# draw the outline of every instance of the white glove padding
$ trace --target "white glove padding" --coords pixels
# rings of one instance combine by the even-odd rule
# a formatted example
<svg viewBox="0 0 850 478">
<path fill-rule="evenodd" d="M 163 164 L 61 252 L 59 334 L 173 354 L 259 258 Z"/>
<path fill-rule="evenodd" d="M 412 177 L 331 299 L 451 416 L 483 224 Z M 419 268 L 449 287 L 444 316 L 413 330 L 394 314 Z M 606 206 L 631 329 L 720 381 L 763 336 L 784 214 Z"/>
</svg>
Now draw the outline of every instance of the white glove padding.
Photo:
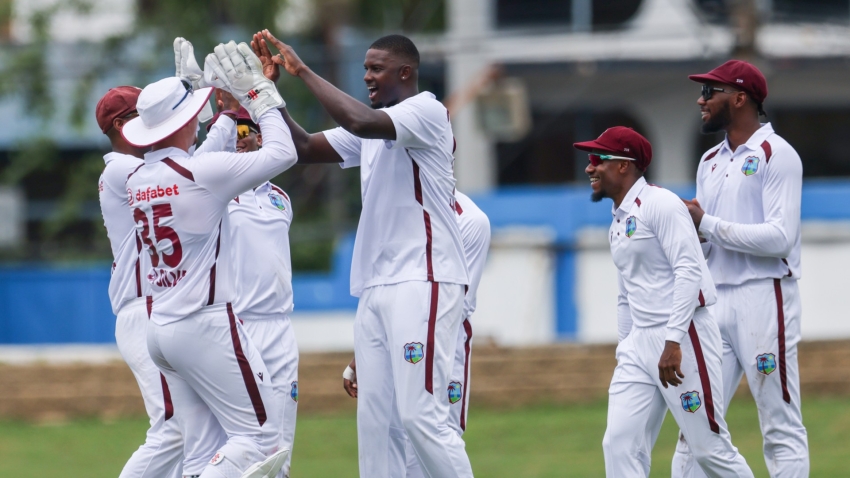
<svg viewBox="0 0 850 478">
<path fill-rule="evenodd" d="M 249 113 L 254 122 L 258 122 L 259 117 L 271 108 L 284 107 L 285 103 L 274 84 L 263 75 L 262 64 L 258 58 L 244 41 L 237 46 L 235 42 L 231 41 L 226 44 L 220 44 L 214 48 L 214 53 L 207 56 L 204 67 L 209 69 L 204 75 L 212 80 L 222 82 L 222 88 L 231 93 Z"/>
<path fill-rule="evenodd" d="M 175 76 L 190 83 L 194 89 L 200 89 L 208 86 L 204 79 L 204 73 L 200 68 L 195 58 L 193 46 L 189 41 L 181 37 L 176 37 L 173 44 L 175 56 L 175 63 L 176 71 Z"/>
</svg>

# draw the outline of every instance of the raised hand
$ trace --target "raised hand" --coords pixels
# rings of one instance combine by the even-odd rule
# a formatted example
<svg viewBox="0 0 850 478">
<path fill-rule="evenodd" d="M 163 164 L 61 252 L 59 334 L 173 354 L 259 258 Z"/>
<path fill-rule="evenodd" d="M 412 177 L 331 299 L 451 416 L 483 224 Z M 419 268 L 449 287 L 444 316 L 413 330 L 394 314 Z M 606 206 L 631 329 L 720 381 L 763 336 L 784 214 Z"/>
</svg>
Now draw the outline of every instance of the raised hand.
<svg viewBox="0 0 850 478">
<path fill-rule="evenodd" d="M 280 73 L 279 67 L 272 59 L 273 55 L 271 53 L 265 40 L 262 35 L 262 31 L 254 34 L 251 43 L 251 48 L 260 60 L 262 64 L 264 76 L 273 82 L 275 82 L 279 79 Z"/>
<path fill-rule="evenodd" d="M 223 89 L 219 88 L 215 90 L 215 100 L 218 111 L 231 111 L 235 112 L 239 110 L 240 105 L 239 101 L 231 94 Z"/>
<path fill-rule="evenodd" d="M 209 85 L 204 82 L 203 73 L 195 58 L 193 46 L 189 41 L 181 37 L 176 37 L 173 43 L 173 47 L 175 56 L 175 76 L 190 83 L 195 90 Z"/>
<path fill-rule="evenodd" d="M 267 29 L 262 32 L 266 39 L 271 42 L 281 52 L 272 58 L 273 62 L 278 65 L 283 67 L 291 76 L 299 76 L 307 67 L 295 52 L 292 47 L 284 43 L 275 37 Z"/>
<path fill-rule="evenodd" d="M 259 117 L 269 109 L 283 107 L 285 103 L 272 82 L 263 75 L 261 62 L 248 45 L 244 43 L 237 44 L 232 41 L 225 44 L 220 44 L 214 48 L 214 53 L 207 56 L 205 67 L 205 76 L 209 75 L 213 77 L 216 82 L 222 83 L 222 87 L 231 93 L 249 113 L 253 121 L 258 122 Z"/>
</svg>

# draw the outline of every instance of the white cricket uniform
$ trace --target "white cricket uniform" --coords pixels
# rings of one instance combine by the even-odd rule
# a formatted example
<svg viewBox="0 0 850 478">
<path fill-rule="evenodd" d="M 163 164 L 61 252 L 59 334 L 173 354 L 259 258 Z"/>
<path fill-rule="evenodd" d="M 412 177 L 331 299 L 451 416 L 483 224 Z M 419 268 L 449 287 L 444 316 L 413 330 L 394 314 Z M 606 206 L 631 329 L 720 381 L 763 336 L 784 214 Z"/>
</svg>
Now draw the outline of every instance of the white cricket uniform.
<svg viewBox="0 0 850 478">
<path fill-rule="evenodd" d="M 279 444 L 280 406 L 275 399 L 269 374 L 258 351 L 235 315 L 232 304 L 236 296 L 235 273 L 229 231 L 228 205 L 239 193 L 260 185 L 293 165 L 297 159 L 289 130 L 278 111 L 273 109 L 260 117 L 260 125 L 264 132 L 264 147 L 260 151 L 242 154 L 223 152 L 197 154 L 192 157 L 175 147 L 146 153 L 144 164 L 126 181 L 137 232 L 150 256 L 151 266 L 146 275 L 152 287 L 153 301 L 147 335 L 148 348 L 155 364 L 163 371 L 170 389 L 175 410 L 195 411 L 209 409 L 227 434 L 227 443 L 219 449 L 187 448 L 183 471 L 186 476 L 201 473 L 202 477 L 239 477 L 244 470 L 277 450 Z M 182 429 L 191 431 L 195 426 L 181 418 Z"/>
<path fill-rule="evenodd" d="M 801 276 L 801 216 L 802 165 L 798 153 L 766 123 L 733 153 L 726 141 L 704 154 L 697 170 L 697 197 L 705 212 L 698 231 L 706 240 L 703 249 L 718 291 L 718 302 L 714 308 L 723 341 L 723 387 L 726 403 L 730 402 L 744 373 L 759 411 L 760 426 L 764 439 L 764 456 L 771 477 L 805 477 L 809 472 L 807 433 L 802 421 L 797 346 L 801 336 L 801 304 L 797 281 Z M 697 477 L 702 475 L 689 455 L 688 444 L 680 440 L 673 462 L 673 477 Z"/>
<path fill-rule="evenodd" d="M 232 245 L 231 249 L 236 267 L 236 299 L 234 303 L 236 314 L 243 322 L 243 327 L 255 344 L 269 372 L 275 395 L 282 411 L 280 427 L 280 448 L 293 449 L 298 401 L 298 350 L 295 335 L 289 316 L 293 309 L 292 270 L 290 254 L 289 233 L 293 217 L 291 201 L 284 191 L 269 181 L 254 189 L 250 189 L 237 196 L 228 206 Z M 289 476 L 291 452 L 279 475 L 281 478 Z"/>
<path fill-rule="evenodd" d="M 464 299 L 464 320 L 459 331 L 452 374 L 452 380 L 447 391 L 447 399 L 450 405 L 449 426 L 461 437 L 465 430 L 468 411 L 471 382 L 470 370 L 473 332 L 470 319 L 476 308 L 477 291 L 483 272 L 490 243 L 490 225 L 488 217 L 469 197 L 459 191 L 455 191 L 457 219 L 463 242 L 465 255 L 469 269 L 470 284 Z M 394 438 L 403 434 L 404 447 L 400 447 L 399 440 L 395 440 L 391 448 L 391 461 L 406 469 L 406 478 L 422 478 L 426 476 L 407 436 L 397 425 L 392 433 Z M 390 476 L 405 476 L 404 472 L 392 472 Z"/>
<path fill-rule="evenodd" d="M 607 477 L 649 476 L 651 443 L 662 423 L 665 407 L 669 409 L 688 440 L 698 452 L 696 458 L 708 475 L 714 477 L 753 477 L 743 457 L 732 444 L 723 416 L 719 330 L 707 306 L 714 304 L 716 292 L 685 204 L 669 190 L 647 184 L 641 177 L 629 191 L 618 208 L 612 207 L 613 220 L 609 232 L 611 253 L 618 272 L 619 291 L 618 316 L 620 339 L 616 354 L 618 363 L 610 385 L 607 427 L 603 442 Z M 657 367 L 667 340 L 679 343 L 682 351 L 681 371 L 685 376 L 679 386 L 662 387 Z"/>
<path fill-rule="evenodd" d="M 453 137 L 447 109 L 430 93 L 424 92 L 383 110 L 394 121 L 396 141 L 361 139 L 340 128 L 323 132 L 329 142 L 343 160 L 342 168 L 360 166 L 363 206 L 355 242 L 351 273 L 351 294 L 360 297 L 354 330 L 358 380 L 358 430 L 360 475 L 372 478 L 389 478 L 388 445 L 394 400 L 400 419 L 428 475 L 444 477 L 473 476 L 462 439 L 448 425 L 449 407 L 445 394 L 451 380 L 454 349 L 462 320 L 464 290 L 468 280 L 462 240 L 455 216 L 453 164 Z"/>
<path fill-rule="evenodd" d="M 183 450 L 183 440 L 176 420 L 172 420 L 173 408 L 166 382 L 151 358 L 147 348 L 147 335 L 146 330 L 148 319 L 144 298 L 150 295 L 150 285 L 143 277 L 149 263 L 146 256 L 139 256 L 143 244 L 136 234 L 132 213 L 128 209 L 128 196 L 125 185 L 128 176 L 143 164 L 143 159 L 128 155 L 112 152 L 104 156 L 106 164 L 98 185 L 101 208 L 114 259 L 109 287 L 109 295 L 113 311 L 116 315 L 116 341 L 119 351 L 137 380 L 151 425 L 147 433 L 145 442 L 132 456 L 122 471 L 120 478 L 155 477 L 181 477 Z M 228 138 L 235 136 L 235 122 L 225 116 L 214 124 L 199 151 L 215 151 L 227 148 Z"/>
</svg>

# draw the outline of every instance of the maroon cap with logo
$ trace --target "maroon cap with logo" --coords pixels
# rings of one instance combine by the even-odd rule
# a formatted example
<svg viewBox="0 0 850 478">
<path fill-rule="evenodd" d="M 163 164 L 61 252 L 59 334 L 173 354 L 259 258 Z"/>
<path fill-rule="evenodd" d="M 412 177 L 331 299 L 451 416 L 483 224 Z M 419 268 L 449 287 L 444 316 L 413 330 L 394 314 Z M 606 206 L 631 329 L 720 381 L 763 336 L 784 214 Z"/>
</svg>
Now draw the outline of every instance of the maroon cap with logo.
<svg viewBox="0 0 850 478">
<path fill-rule="evenodd" d="M 691 75 L 688 78 L 693 81 L 703 83 L 713 81 L 729 85 L 745 92 L 758 104 L 762 104 L 768 95 L 768 91 L 766 79 L 759 69 L 747 62 L 739 60 L 730 60 L 705 74 Z"/>
<path fill-rule="evenodd" d="M 259 125 L 254 122 L 249 113 L 244 107 L 240 106 L 236 113 L 236 120 L 237 124 L 246 124 L 254 128 L 257 132 L 261 132 Z M 212 126 L 217 120 L 222 113 L 222 111 L 218 111 L 207 124 L 206 127 L 207 132 L 209 132 Z"/>
<path fill-rule="evenodd" d="M 620 126 L 615 126 L 608 129 L 599 136 L 596 140 L 574 143 L 574 147 L 580 150 L 591 152 L 595 150 L 599 150 L 609 152 L 615 155 L 634 158 L 636 167 L 642 171 L 645 171 L 651 162 L 652 156 L 652 149 L 648 140 L 631 128 Z"/>
<path fill-rule="evenodd" d="M 113 126 L 114 119 L 123 117 L 135 111 L 138 98 L 142 90 L 133 86 L 120 86 L 111 89 L 100 99 L 96 107 L 96 120 L 103 133 L 106 134 Z"/>
</svg>

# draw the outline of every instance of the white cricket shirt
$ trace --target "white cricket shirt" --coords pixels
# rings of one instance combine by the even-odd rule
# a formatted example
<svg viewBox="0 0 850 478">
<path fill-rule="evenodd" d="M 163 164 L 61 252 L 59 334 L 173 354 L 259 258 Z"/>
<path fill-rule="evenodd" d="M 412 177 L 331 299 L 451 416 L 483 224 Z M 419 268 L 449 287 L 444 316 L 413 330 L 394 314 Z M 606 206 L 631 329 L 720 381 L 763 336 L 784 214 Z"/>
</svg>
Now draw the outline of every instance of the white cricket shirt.
<svg viewBox="0 0 850 478">
<path fill-rule="evenodd" d="M 143 160 L 129 155 L 112 152 L 103 156 L 106 165 L 100 177 L 98 187 L 101 210 L 113 255 L 112 273 L 108 291 L 113 312 L 116 316 L 119 310 L 126 301 L 150 295 L 149 283 L 143 277 L 149 267 L 147 257 L 140 257 L 142 243 L 136 235 L 132 212 L 128 210 L 128 196 L 125 184 L 129 175 L 143 164 Z M 229 138 L 235 138 L 235 122 L 226 116 L 220 116 L 209 132 L 204 143 L 196 152 L 213 151 L 221 151 L 228 146 Z"/>
<path fill-rule="evenodd" d="M 351 272 L 351 294 L 358 297 L 365 288 L 408 281 L 427 281 L 468 284 L 467 269 L 460 234 L 455 216 L 453 162 L 454 140 L 447 110 L 430 92 L 423 92 L 394 106 L 382 109 L 393 120 L 397 139 L 393 141 L 359 138 L 341 128 L 324 131 L 326 138 L 343 160 L 342 168 L 360 166 L 362 209 L 355 241 Z"/>
<path fill-rule="evenodd" d="M 480 283 L 489 249 L 491 236 L 489 219 L 483 211 L 467 196 L 459 191 L 455 191 L 457 220 L 463 243 L 464 251 L 468 267 L 469 279 L 469 286 L 464 299 L 464 318 L 469 318 L 475 312 L 477 299 L 477 290 Z"/>
<path fill-rule="evenodd" d="M 230 220 L 231 252 L 235 266 L 236 299 L 233 305 L 238 318 L 246 320 L 264 318 L 269 316 L 292 313 L 293 307 L 292 272 L 290 253 L 289 232 L 293 217 L 291 202 L 287 194 L 277 186 L 267 182 L 255 189 L 250 189 L 240 194 L 228 204 L 228 215 Z"/>
<path fill-rule="evenodd" d="M 262 114 L 259 122 L 264 134 L 264 144 L 261 150 L 249 153 L 216 152 L 197 153 L 192 157 L 175 147 L 146 153 L 144 165 L 131 175 L 126 185 L 136 225 L 136 231 L 152 261 L 145 277 L 151 284 L 153 299 L 151 320 L 160 325 L 177 321 L 205 306 L 234 302 L 235 296 L 235 280 L 229 228 L 228 204 L 240 193 L 260 185 L 292 166 L 298 160 L 289 130 L 276 108 Z"/>
<path fill-rule="evenodd" d="M 801 211 L 802 165 L 799 155 L 786 141 L 775 133 L 770 123 L 766 123 L 733 153 L 726 140 L 703 155 L 697 170 L 697 198 L 705 212 L 699 228 L 700 235 L 708 241 L 704 246 L 709 267 L 716 284 L 737 285 L 755 279 L 790 277 L 795 280 L 801 278 Z"/>
<path fill-rule="evenodd" d="M 667 325 L 666 340 L 680 343 L 687 333 L 696 308 L 715 304 L 716 291 L 699 243 L 694 225 L 683 201 L 670 191 L 647 183 L 644 178 L 640 178 L 632 187 L 618 208 L 612 207 L 613 220 L 608 234 L 612 256 L 618 271 L 619 292 L 618 301 L 618 325 L 620 340 L 625 338 L 632 326 L 643 327 Z"/>
</svg>

